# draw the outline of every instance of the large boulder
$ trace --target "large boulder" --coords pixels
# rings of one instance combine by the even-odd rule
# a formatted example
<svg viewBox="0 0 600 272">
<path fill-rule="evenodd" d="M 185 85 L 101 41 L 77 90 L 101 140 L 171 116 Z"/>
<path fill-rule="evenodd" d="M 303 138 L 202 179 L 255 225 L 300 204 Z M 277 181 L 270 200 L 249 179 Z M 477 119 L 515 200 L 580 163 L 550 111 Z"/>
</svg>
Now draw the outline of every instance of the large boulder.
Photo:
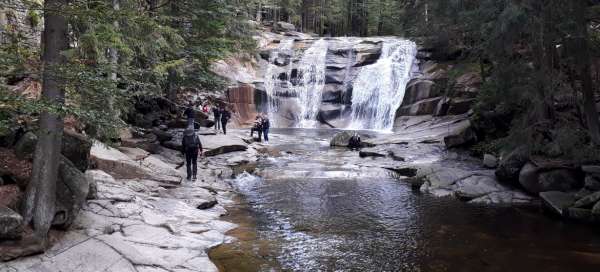
<svg viewBox="0 0 600 272">
<path fill-rule="evenodd" d="M 14 184 L 10 184 L 8 185 L 4 185 L 0 186 L 0 206 L 4 206 L 15 210 L 19 208 L 18 205 L 22 197 L 22 193 L 18 186 Z"/>
<path fill-rule="evenodd" d="M 295 31 L 296 29 L 295 25 L 293 24 L 281 21 L 279 22 L 277 22 L 277 28 L 286 31 Z"/>
<path fill-rule="evenodd" d="M 519 180 L 520 185 L 527 191 L 533 194 L 537 194 L 541 192 L 554 191 L 569 192 L 581 187 L 582 185 L 578 178 L 577 173 L 568 169 L 560 169 L 544 170 L 531 163 L 527 163 L 520 171 Z"/>
<path fill-rule="evenodd" d="M 61 153 L 70 161 L 76 166 L 79 171 L 84 172 L 88 169 L 89 165 L 90 152 L 92 147 L 92 141 L 86 136 L 82 134 L 69 130 L 65 130 L 63 135 L 62 148 Z"/>
<path fill-rule="evenodd" d="M 485 154 L 484 157 L 483 161 L 483 165 L 487 168 L 493 169 L 497 167 L 498 165 L 498 159 L 494 156 L 490 154 Z"/>
<path fill-rule="evenodd" d="M 431 80 L 419 79 L 413 79 L 408 83 L 402 104 L 402 106 L 410 105 L 422 100 L 436 97 L 440 95 L 440 93 L 438 89 L 434 87 L 435 83 Z"/>
<path fill-rule="evenodd" d="M 37 138 L 38 139 L 36 134 L 32 132 L 27 132 L 18 140 L 14 148 L 14 152 L 18 159 L 26 159 L 31 155 L 32 155 L 35 150 L 37 142 Z"/>
<path fill-rule="evenodd" d="M 517 185 L 519 180 L 519 175 L 522 168 L 527 163 L 529 159 L 529 155 L 525 147 L 520 147 L 503 156 L 500 161 L 497 169 L 495 173 L 499 181 L 515 185 Z"/>
<path fill-rule="evenodd" d="M 334 135 L 330 142 L 330 146 L 335 147 L 347 147 L 349 141 L 352 136 L 353 135 L 349 132 L 347 131 L 343 131 Z"/>
<path fill-rule="evenodd" d="M 21 237 L 23 230 L 23 217 L 11 209 L 0 205 L 0 241 L 4 239 L 18 239 Z"/>
<path fill-rule="evenodd" d="M 85 203 L 89 193 L 90 183 L 87 177 L 70 161 L 64 157 L 62 157 L 59 168 L 59 176 L 60 180 L 57 184 L 56 193 L 57 202 L 56 213 L 53 223 L 53 226 L 64 229 L 68 228 L 76 218 L 80 210 Z"/>
<path fill-rule="evenodd" d="M 461 146 L 475 142 L 478 138 L 472 128 L 471 124 L 469 120 L 465 120 L 459 125 L 453 128 L 455 129 L 449 135 L 444 137 L 444 143 L 447 148 L 452 148 Z"/>
<path fill-rule="evenodd" d="M 410 105 L 400 107 L 397 112 L 396 116 L 406 115 L 410 116 L 427 115 L 431 115 L 435 112 L 437 107 L 439 103 L 442 99 L 442 97 L 433 97 L 435 98 L 430 98 L 422 100 Z"/>
<path fill-rule="evenodd" d="M 549 191 L 547 192 L 543 192 L 539 194 L 542 201 L 544 207 L 550 211 L 558 215 L 563 216 L 567 213 L 567 209 L 573 205 L 575 201 L 575 197 L 571 194 L 557 191 Z"/>
<path fill-rule="evenodd" d="M 234 136 L 226 135 L 218 135 L 214 136 L 201 137 L 201 141 L 204 149 L 205 149 L 205 156 L 213 156 L 233 152 L 244 151 L 248 148 L 246 143 L 240 138 Z"/>
</svg>

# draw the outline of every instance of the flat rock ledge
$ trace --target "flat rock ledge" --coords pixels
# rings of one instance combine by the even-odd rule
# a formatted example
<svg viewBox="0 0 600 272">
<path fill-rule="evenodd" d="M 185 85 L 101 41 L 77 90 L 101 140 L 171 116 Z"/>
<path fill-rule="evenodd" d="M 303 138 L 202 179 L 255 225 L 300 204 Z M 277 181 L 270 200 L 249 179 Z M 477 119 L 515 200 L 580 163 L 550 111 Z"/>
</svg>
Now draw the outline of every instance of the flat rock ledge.
<svg viewBox="0 0 600 272">
<path fill-rule="evenodd" d="M 232 203 L 232 192 L 225 180 L 233 176 L 231 157 L 255 157 L 255 150 L 220 155 L 199 161 L 199 180 L 195 182 L 183 181 L 185 167 L 178 167 L 164 159 L 174 154 L 157 154 L 149 155 L 139 150 L 118 150 L 97 144 L 92 149 L 92 164 L 96 169 L 86 171 L 87 177 L 96 185 L 97 191 L 95 198 L 88 201 L 70 230 L 59 235 L 58 241 L 45 253 L 0 264 L 0 271 L 60 272 L 84 272 L 109 271 L 164 272 L 219 271 L 206 254 L 209 249 L 233 239 L 224 234 L 237 226 L 219 219 L 225 213 L 224 204 Z"/>
</svg>

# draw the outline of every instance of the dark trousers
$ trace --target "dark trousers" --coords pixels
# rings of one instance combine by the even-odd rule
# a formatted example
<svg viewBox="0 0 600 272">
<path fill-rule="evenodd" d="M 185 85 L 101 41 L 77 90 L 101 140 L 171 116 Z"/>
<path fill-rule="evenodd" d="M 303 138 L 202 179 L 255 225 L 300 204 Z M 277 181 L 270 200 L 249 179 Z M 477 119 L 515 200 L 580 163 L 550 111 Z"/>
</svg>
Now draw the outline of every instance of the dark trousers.
<svg viewBox="0 0 600 272">
<path fill-rule="evenodd" d="M 186 151 L 185 155 L 186 159 L 187 177 L 187 179 L 191 179 L 192 177 L 196 177 L 197 173 L 197 166 L 198 150 L 194 150 L 196 151 Z"/>
<path fill-rule="evenodd" d="M 226 131 L 227 121 L 223 121 L 221 122 L 223 133 L 226 134 Z"/>
<path fill-rule="evenodd" d="M 263 128 L 263 130 L 264 140 L 268 142 L 269 140 L 268 136 L 269 130 L 269 128 Z M 259 137 L 260 139 L 260 134 Z"/>
<path fill-rule="evenodd" d="M 258 132 L 258 140 L 261 141 L 262 135 L 262 129 L 256 127 L 252 127 L 251 130 L 251 137 L 253 137 L 255 131 Z"/>
<path fill-rule="evenodd" d="M 217 131 L 220 130 L 220 115 L 214 115 L 215 128 Z"/>
</svg>

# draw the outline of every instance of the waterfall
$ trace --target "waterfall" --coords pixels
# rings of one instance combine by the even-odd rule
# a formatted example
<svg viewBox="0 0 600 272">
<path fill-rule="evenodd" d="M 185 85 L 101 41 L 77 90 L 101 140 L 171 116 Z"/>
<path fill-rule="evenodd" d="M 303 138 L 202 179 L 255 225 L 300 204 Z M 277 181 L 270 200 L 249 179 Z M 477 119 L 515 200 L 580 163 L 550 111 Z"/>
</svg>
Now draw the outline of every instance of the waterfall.
<svg viewBox="0 0 600 272">
<path fill-rule="evenodd" d="M 402 103 L 405 93 L 405 89 L 408 82 L 411 78 L 411 73 L 417 50 L 416 45 L 413 41 L 390 39 L 384 41 L 382 49 L 382 55 L 376 63 L 363 67 L 353 84 L 352 101 L 352 119 L 349 128 L 354 129 L 391 130 L 393 127 L 396 111 Z"/>
<path fill-rule="evenodd" d="M 267 111 L 270 121 L 272 127 L 277 127 L 277 119 L 275 115 L 278 111 L 279 106 L 277 97 L 281 90 L 281 83 L 278 76 L 281 72 L 282 69 L 288 78 L 290 77 L 292 64 L 292 60 L 294 56 L 294 52 L 293 48 L 294 44 L 294 39 L 286 39 L 288 40 L 281 41 L 277 49 L 272 51 L 269 56 L 269 63 L 265 75 L 264 83 L 268 101 Z M 273 64 L 277 58 L 284 56 L 285 54 L 289 54 L 290 61 L 288 65 L 282 68 L 279 67 Z"/>
<path fill-rule="evenodd" d="M 298 104 L 300 108 L 298 127 L 305 128 L 313 128 L 317 126 L 317 117 L 321 103 L 322 93 L 325 83 L 326 57 L 328 49 L 328 41 L 321 39 L 311 46 L 305 53 L 298 66 L 298 74 L 300 77 L 300 81 L 298 85 L 294 87 L 294 91 L 297 95 L 299 100 Z"/>
</svg>

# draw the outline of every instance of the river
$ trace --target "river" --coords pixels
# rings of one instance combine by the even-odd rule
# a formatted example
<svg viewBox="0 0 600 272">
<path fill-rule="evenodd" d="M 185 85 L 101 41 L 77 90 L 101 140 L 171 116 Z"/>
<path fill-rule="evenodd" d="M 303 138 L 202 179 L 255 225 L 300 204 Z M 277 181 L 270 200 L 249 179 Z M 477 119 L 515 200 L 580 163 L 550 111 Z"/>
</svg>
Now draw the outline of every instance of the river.
<svg viewBox="0 0 600 272">
<path fill-rule="evenodd" d="M 217 247 L 210 254 L 212 260 L 224 271 L 596 271 L 600 265 L 600 228 L 586 225 L 564 222 L 543 214 L 539 207 L 492 207 L 468 204 L 451 198 L 439 198 L 420 193 L 406 182 L 384 169 L 360 166 L 360 159 L 355 152 L 329 147 L 329 140 L 335 131 L 311 129 L 283 129 L 274 131 L 269 147 L 280 153 L 261 160 L 255 175 L 243 174 L 231 182 L 240 192 L 239 204 L 230 207 L 229 219 L 241 226 L 230 234 L 238 238 L 235 242 Z"/>
</svg>

